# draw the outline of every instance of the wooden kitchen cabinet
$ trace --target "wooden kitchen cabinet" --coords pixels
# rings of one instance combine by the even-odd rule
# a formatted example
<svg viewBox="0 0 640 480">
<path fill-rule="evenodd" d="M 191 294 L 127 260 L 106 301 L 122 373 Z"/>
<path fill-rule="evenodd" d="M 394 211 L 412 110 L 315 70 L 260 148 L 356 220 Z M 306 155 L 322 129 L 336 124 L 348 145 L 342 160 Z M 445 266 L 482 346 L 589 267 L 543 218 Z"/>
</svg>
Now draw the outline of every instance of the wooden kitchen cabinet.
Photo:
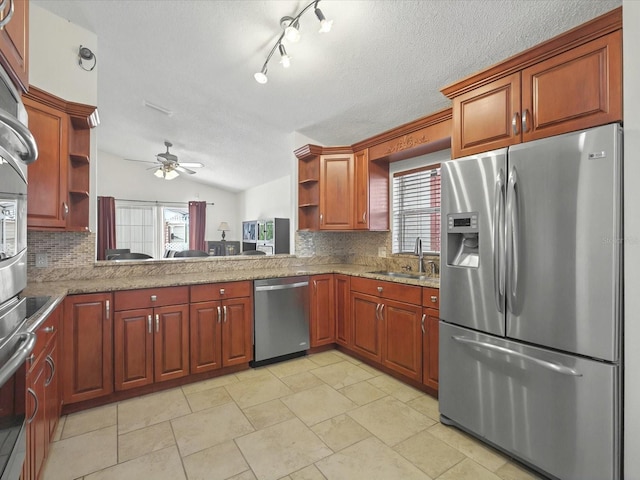
<svg viewBox="0 0 640 480">
<path fill-rule="evenodd" d="M 188 287 L 167 287 L 169 288 L 146 289 L 118 292 L 114 294 L 115 317 L 114 322 L 114 357 L 115 389 L 119 391 L 183 377 L 189 374 L 189 294 Z"/>
<path fill-rule="evenodd" d="M 73 403 L 108 395 L 113 392 L 113 344 L 112 295 L 108 293 L 73 295 L 65 297 L 64 306 L 62 336 L 62 397 L 65 404 Z"/>
<path fill-rule="evenodd" d="M 353 222 L 354 184 L 354 157 L 352 153 L 320 155 L 320 230 L 349 230 L 354 228 Z"/>
<path fill-rule="evenodd" d="M 351 316 L 350 305 L 350 276 L 339 274 L 334 275 L 334 284 L 335 292 L 334 296 L 335 306 L 335 317 L 336 331 L 335 335 L 336 343 L 346 347 L 351 347 L 352 342 L 351 337 L 351 324 L 350 320 Z"/>
<path fill-rule="evenodd" d="M 617 9 L 585 24 L 460 81 L 440 90 L 453 101 L 452 157 L 456 158 L 509 146 L 514 144 L 593 127 L 622 120 L 622 51 L 621 10 Z"/>
<path fill-rule="evenodd" d="M 421 332 L 422 292 L 420 287 L 357 277 L 351 278 L 352 350 L 405 376 L 422 382 L 422 336 Z"/>
<path fill-rule="evenodd" d="M 38 338 L 31 357 L 27 364 L 28 368 L 26 382 L 27 392 L 26 396 L 27 428 L 26 437 L 27 449 L 22 480 L 35 480 L 39 477 L 49 450 L 49 444 L 53 436 L 60 416 L 61 400 L 59 385 L 59 371 L 57 367 L 58 355 L 58 332 L 60 325 L 61 308 L 56 308 L 36 331 Z"/>
<path fill-rule="evenodd" d="M 295 151 L 298 161 L 298 229 L 311 231 L 322 230 L 348 231 L 353 230 L 376 230 L 385 231 L 389 229 L 388 216 L 389 209 L 388 190 L 388 162 L 369 162 L 367 148 L 354 153 L 350 147 L 321 147 L 314 145 L 307 145 Z"/>
<path fill-rule="evenodd" d="M 423 384 L 438 392 L 439 352 L 439 289 L 424 287 L 423 292 L 422 341 L 423 339 Z"/>
<path fill-rule="evenodd" d="M 27 91 L 29 84 L 28 80 L 29 62 L 29 0 L 13 0 L 14 8 L 14 12 L 12 17 L 6 26 L 0 30 L 0 62 L 8 73 L 11 79 L 18 89 L 22 91 Z M 10 7 L 10 1 L 5 4 L 4 11 L 0 12 L 0 19 L 6 18 Z"/>
<path fill-rule="evenodd" d="M 310 339 L 311 347 L 315 347 L 335 343 L 335 321 L 334 278 L 333 274 L 327 274 L 325 275 L 315 275 L 310 277 Z"/>
<path fill-rule="evenodd" d="M 249 363 L 253 358 L 253 343 L 252 339 L 253 323 L 253 303 L 251 282 L 231 282 L 229 283 L 195 285 L 190 288 L 190 357 L 191 373 L 199 373 L 218 369 L 224 367 Z"/>
<path fill-rule="evenodd" d="M 29 179 L 28 190 L 29 200 L 27 218 L 28 229 L 63 231 L 89 231 L 90 143 L 90 129 L 97 124 L 96 107 L 68 102 L 32 86 L 29 91 L 23 95 L 23 100 L 29 116 L 29 127 L 38 145 L 39 155 L 37 161 L 29 165 L 28 170 Z"/>
</svg>

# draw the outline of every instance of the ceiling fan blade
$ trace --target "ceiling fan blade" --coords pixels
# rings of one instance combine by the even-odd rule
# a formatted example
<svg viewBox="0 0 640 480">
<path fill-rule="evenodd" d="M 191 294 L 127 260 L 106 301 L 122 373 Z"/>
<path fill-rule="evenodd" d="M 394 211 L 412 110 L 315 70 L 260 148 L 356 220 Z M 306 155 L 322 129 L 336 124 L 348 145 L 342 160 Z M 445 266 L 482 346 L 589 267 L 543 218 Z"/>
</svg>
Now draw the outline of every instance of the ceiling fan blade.
<svg viewBox="0 0 640 480">
<path fill-rule="evenodd" d="M 203 166 L 205 165 L 200 162 L 179 162 L 179 165 L 183 167 L 190 168 L 200 168 L 205 167 Z"/>
<path fill-rule="evenodd" d="M 157 164 L 157 162 L 141 160 L 126 158 L 123 160 L 134 162 L 142 163 Z"/>
<path fill-rule="evenodd" d="M 193 174 L 197 173 L 195 171 L 191 170 L 180 165 L 176 165 L 174 168 L 178 171 L 184 173 Z"/>
</svg>

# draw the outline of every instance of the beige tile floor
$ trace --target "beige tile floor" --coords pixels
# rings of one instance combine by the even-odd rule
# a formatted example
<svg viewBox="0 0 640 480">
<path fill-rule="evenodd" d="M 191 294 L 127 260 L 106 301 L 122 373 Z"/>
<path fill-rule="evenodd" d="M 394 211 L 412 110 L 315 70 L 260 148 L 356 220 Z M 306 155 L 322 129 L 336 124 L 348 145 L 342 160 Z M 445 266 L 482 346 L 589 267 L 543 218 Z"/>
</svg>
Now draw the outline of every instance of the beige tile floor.
<svg viewBox="0 0 640 480">
<path fill-rule="evenodd" d="M 380 479 L 461 480 L 528 480 L 538 478 L 497 452 L 455 429 L 439 424 L 437 400 L 338 351 L 331 351 L 221 377 L 69 415 L 61 419 L 44 472 L 43 480 L 136 480 L 140 479 L 169 480 L 336 480 Z"/>
</svg>

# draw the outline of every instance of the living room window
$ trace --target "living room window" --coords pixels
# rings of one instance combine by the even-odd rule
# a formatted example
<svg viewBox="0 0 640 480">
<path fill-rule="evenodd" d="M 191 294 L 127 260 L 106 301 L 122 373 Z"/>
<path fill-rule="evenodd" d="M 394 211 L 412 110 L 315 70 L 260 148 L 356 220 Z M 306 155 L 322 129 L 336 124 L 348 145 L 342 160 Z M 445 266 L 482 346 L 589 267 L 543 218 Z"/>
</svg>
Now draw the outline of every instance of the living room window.
<svg viewBox="0 0 640 480">
<path fill-rule="evenodd" d="M 440 253 L 440 164 L 434 164 L 429 166 L 393 173 L 393 185 L 392 206 L 393 210 L 392 221 L 393 241 L 392 245 L 393 253 L 413 253 L 417 236 L 422 239 L 423 251 L 427 253 Z"/>
</svg>

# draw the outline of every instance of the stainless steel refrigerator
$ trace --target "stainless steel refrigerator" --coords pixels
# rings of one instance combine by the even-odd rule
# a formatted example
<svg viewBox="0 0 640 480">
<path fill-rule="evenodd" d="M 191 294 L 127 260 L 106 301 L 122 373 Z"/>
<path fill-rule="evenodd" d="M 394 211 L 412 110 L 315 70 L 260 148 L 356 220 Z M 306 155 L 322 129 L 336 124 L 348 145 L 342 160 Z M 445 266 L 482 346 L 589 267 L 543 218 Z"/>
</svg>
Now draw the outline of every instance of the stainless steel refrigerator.
<svg viewBox="0 0 640 480">
<path fill-rule="evenodd" d="M 621 343 L 622 275 L 621 126 L 614 124 L 517 145 L 509 148 L 446 162 L 442 165 L 442 221 L 439 400 L 441 420 L 474 434 L 549 476 L 565 480 L 595 480 L 620 479 L 621 460 Z"/>
</svg>

